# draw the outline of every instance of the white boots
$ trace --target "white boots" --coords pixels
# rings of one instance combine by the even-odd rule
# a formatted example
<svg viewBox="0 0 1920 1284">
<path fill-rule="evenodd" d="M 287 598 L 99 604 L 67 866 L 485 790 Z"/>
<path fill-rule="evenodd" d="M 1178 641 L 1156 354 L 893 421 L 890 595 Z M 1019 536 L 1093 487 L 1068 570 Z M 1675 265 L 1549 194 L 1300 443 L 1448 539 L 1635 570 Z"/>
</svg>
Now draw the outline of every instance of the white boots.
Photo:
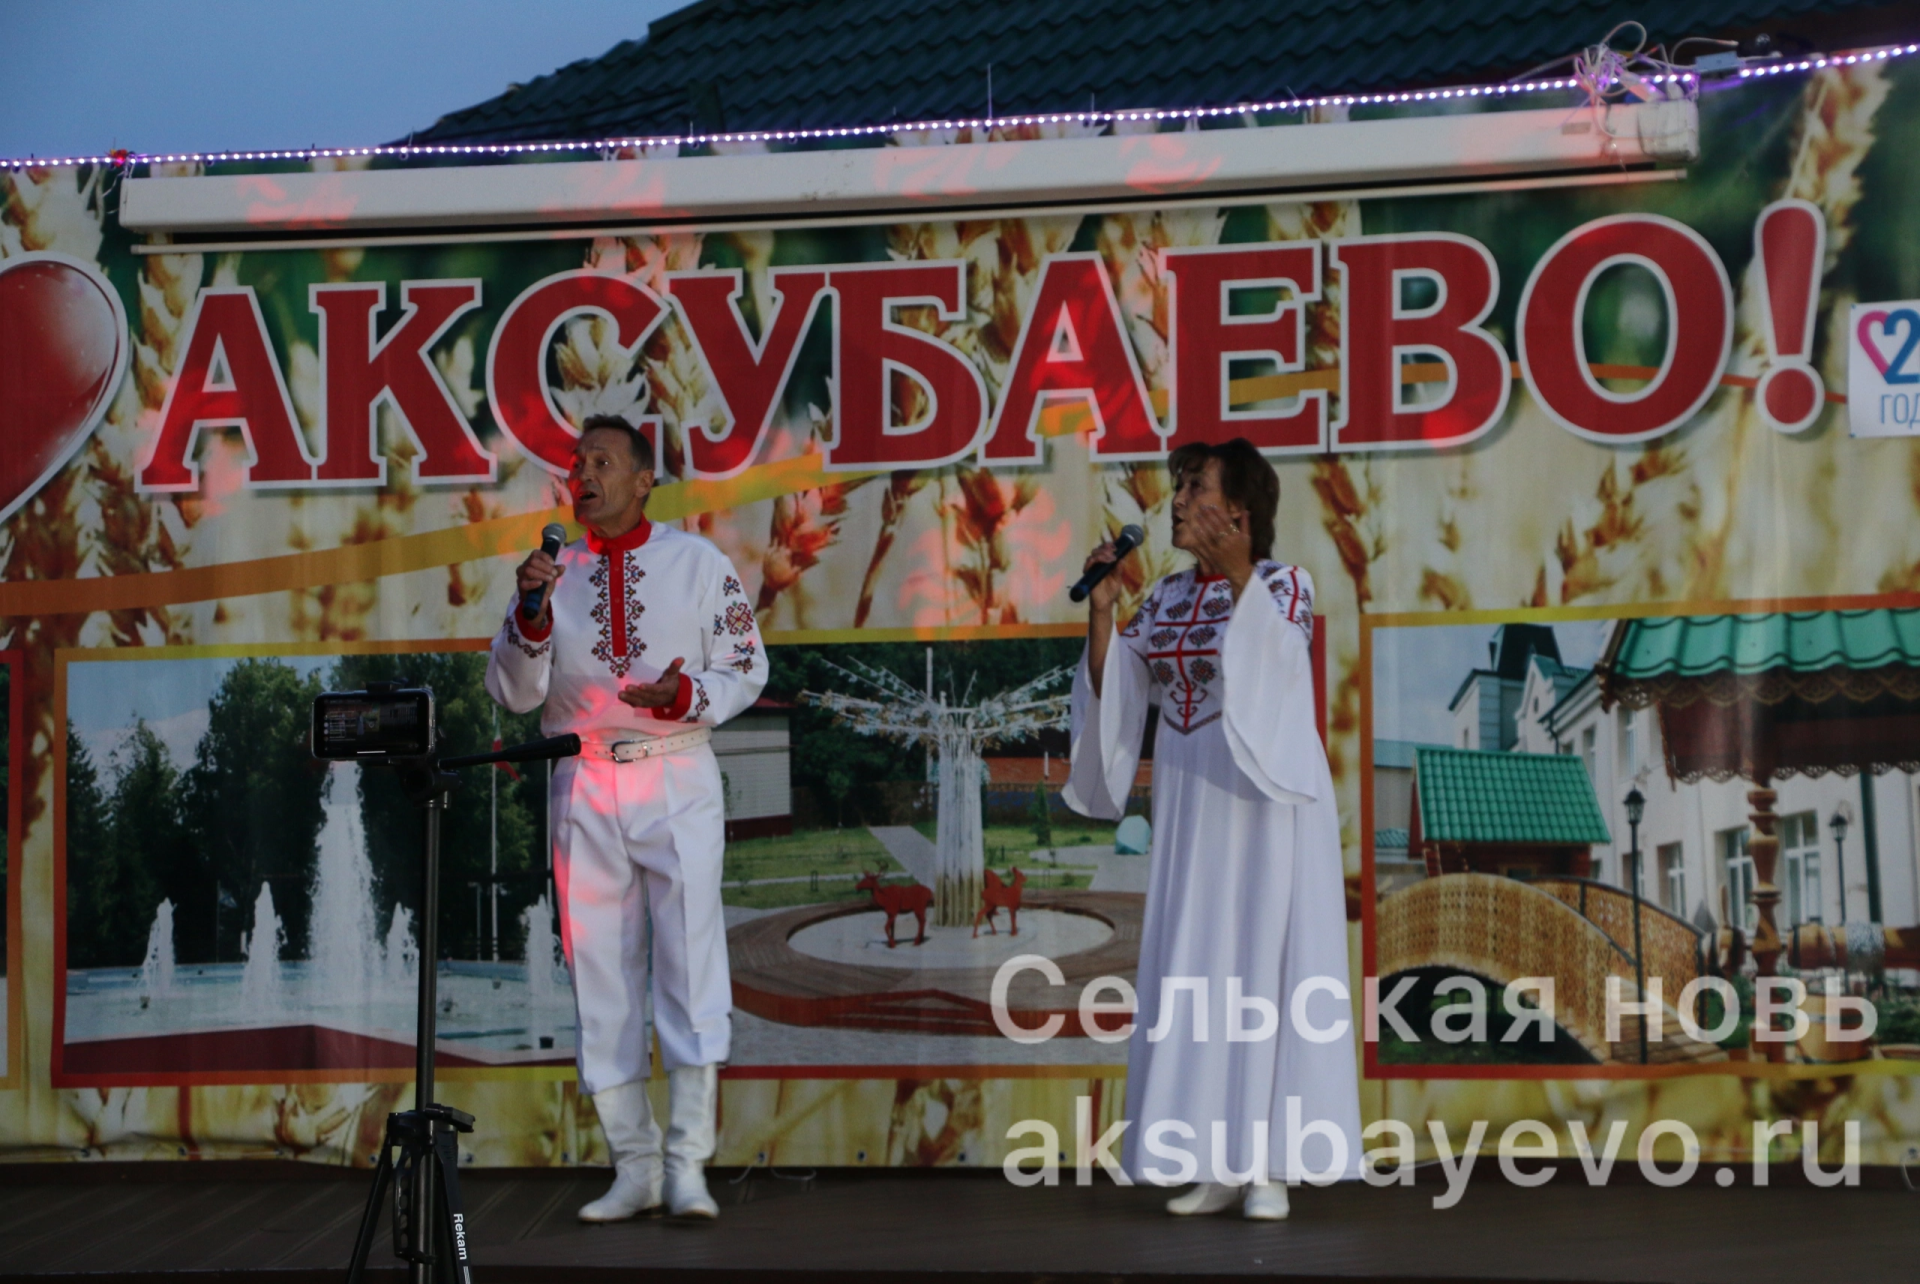
<svg viewBox="0 0 1920 1284">
<path fill-rule="evenodd" d="M 717 1065 L 710 1064 L 669 1070 L 670 1119 L 665 1144 L 665 1194 L 670 1214 L 676 1218 L 717 1218 L 718 1207 L 706 1188 L 703 1164 L 714 1154 L 717 1083 Z"/>
<path fill-rule="evenodd" d="M 661 1134 L 652 1114 L 646 1080 L 639 1080 L 594 1094 L 593 1099 L 617 1174 L 607 1194 L 579 1208 L 578 1219 L 587 1222 L 608 1222 L 624 1220 L 662 1205 L 662 1183 Z"/>
<path fill-rule="evenodd" d="M 579 1208 L 577 1217 L 586 1222 L 617 1222 L 665 1205 L 674 1217 L 712 1219 L 719 1209 L 706 1188 L 703 1165 L 715 1149 L 716 1065 L 679 1068 L 669 1072 L 669 1117 L 663 1166 L 661 1132 L 653 1117 L 645 1079 L 593 1094 L 593 1099 L 617 1174 L 607 1194 Z"/>
<path fill-rule="evenodd" d="M 1176 1216 L 1208 1215 L 1222 1212 L 1239 1202 L 1242 1206 L 1242 1216 L 1250 1220 L 1285 1220 L 1289 1214 L 1288 1190 L 1284 1184 L 1272 1183 L 1241 1186 L 1202 1182 L 1189 1191 L 1168 1201 L 1166 1207 L 1169 1213 Z"/>
</svg>

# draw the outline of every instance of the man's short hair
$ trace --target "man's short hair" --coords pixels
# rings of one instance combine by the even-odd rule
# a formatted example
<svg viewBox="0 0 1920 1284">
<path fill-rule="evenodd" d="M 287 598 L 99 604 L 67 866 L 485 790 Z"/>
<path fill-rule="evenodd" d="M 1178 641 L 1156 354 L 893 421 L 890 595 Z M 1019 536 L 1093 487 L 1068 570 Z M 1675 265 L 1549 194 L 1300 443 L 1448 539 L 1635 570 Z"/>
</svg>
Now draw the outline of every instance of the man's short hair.
<svg viewBox="0 0 1920 1284">
<path fill-rule="evenodd" d="M 636 471 L 651 471 L 655 466 L 653 443 L 633 425 L 622 417 L 611 414 L 596 414 L 587 418 L 580 429 L 582 439 L 589 431 L 606 430 L 620 433 L 626 438 L 632 457 L 636 462 Z"/>
</svg>

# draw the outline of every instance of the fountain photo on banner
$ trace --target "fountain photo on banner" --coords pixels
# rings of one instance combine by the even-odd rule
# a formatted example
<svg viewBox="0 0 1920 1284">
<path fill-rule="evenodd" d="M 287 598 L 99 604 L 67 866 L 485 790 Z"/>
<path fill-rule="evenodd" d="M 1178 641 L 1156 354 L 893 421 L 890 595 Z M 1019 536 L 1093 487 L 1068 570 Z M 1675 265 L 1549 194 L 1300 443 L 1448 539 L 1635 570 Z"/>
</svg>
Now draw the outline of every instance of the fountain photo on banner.
<svg viewBox="0 0 1920 1284">
<path fill-rule="evenodd" d="M 59 855 L 66 925 L 55 1066 L 62 1081 L 76 1083 L 174 1082 L 274 1074 L 406 1073 L 412 1063 L 421 818 L 387 771 L 314 761 L 306 741 L 313 695 L 400 676 L 436 688 L 448 752 L 467 752 L 536 735 L 532 719 L 498 714 L 481 687 L 484 653 L 465 650 L 401 655 L 259 655 L 121 651 L 99 660 L 82 651 L 65 655 L 65 837 Z M 476 1068 L 572 1063 L 571 993 L 557 947 L 546 834 L 546 767 L 474 775 L 452 799 L 443 838 L 439 1063 Z"/>
<path fill-rule="evenodd" d="M 792 806 L 785 816 L 731 823 L 723 893 L 734 987 L 734 1073 L 792 1074 L 796 1067 L 821 1067 L 828 1076 L 883 1067 L 1100 1066 L 1124 1064 L 1124 1046 L 1083 1037 L 1075 1006 L 1080 984 L 1097 976 L 1134 976 L 1148 857 L 1117 852 L 1114 823 L 1087 820 L 1066 808 L 1068 694 L 1083 642 L 1077 634 L 974 641 L 807 644 L 775 647 L 770 684 L 748 721 L 764 726 L 762 758 L 732 753 L 716 739 L 732 817 L 770 768 L 779 771 Z M 1018 973 L 1007 998 L 1012 1017 L 1021 1026 L 1038 1026 L 1056 1012 L 1068 1018 L 1060 1037 L 1041 1043 L 1016 1043 L 997 1028 L 989 1004 L 1000 965 L 1020 955 L 1041 955 L 1059 965 L 1069 984 L 1054 988 L 1035 970 Z M 1130 810 L 1146 812 L 1149 754 Z"/>
</svg>

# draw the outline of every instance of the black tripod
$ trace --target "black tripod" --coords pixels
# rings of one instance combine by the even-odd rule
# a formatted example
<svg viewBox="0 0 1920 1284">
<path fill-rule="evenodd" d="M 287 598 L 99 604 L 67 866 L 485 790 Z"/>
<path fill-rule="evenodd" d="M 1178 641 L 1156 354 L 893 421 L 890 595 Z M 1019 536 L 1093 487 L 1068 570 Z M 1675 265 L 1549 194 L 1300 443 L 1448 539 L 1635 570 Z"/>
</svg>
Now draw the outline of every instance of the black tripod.
<svg viewBox="0 0 1920 1284">
<path fill-rule="evenodd" d="M 472 1284 L 469 1230 L 459 1191 L 457 1135 L 473 1131 L 473 1116 L 433 1101 L 436 1028 L 440 830 L 449 792 L 461 782 L 449 769 L 560 758 L 579 754 L 580 742 L 576 735 L 565 735 L 474 755 L 384 763 L 396 771 L 407 796 L 425 811 L 420 924 L 415 1098 L 412 1110 L 389 1114 L 369 1196 L 348 1271 L 349 1284 L 363 1280 L 383 1198 L 392 1184 L 393 1245 L 396 1256 L 411 1264 L 412 1284 Z"/>
</svg>

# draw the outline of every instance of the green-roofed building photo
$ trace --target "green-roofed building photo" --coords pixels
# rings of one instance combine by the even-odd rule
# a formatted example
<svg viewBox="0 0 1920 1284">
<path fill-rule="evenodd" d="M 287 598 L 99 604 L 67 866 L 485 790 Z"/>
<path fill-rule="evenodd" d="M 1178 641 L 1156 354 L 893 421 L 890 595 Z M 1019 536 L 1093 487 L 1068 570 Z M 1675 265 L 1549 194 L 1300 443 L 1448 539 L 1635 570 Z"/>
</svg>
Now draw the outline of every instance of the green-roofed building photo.
<svg viewBox="0 0 1920 1284">
<path fill-rule="evenodd" d="M 1419 853 L 1431 874 L 1473 871 L 1503 874 L 1567 874 L 1585 878 L 1591 871 L 1591 845 L 1611 840 L 1584 766 L 1572 756 L 1428 747 L 1417 751 L 1415 807 L 1409 832 L 1409 851 Z"/>
<path fill-rule="evenodd" d="M 1920 1056 L 1920 713 L 1920 608 L 1887 608 L 1375 629 L 1371 785 L 1373 969 L 1387 994 L 1398 976 L 1415 977 L 1402 1011 L 1440 1010 L 1434 987 L 1460 976 L 1485 984 L 1497 1019 L 1501 988 L 1524 974 L 1554 976 L 1556 1040 L 1550 1049 L 1502 1044 L 1498 1018 L 1486 1042 L 1459 1044 L 1382 1032 L 1380 1061 L 1413 1064 L 1571 1060 L 1626 1064 L 1761 1059 L 1813 1062 Z M 1828 1041 L 1820 1019 L 1800 1041 L 1755 1039 L 1749 996 L 1721 1031 L 1719 1009 L 1687 1012 L 1713 1038 L 1676 1037 L 1675 997 L 1690 980 L 1727 980 L 1745 997 L 1755 976 L 1796 975 L 1817 993 L 1827 981 L 1874 996 L 1882 1019 L 1873 1039 Z M 1642 1040 L 1630 1017 L 1611 1041 L 1603 1024 L 1608 976 L 1629 995 L 1660 978 L 1667 1038 Z"/>
</svg>

